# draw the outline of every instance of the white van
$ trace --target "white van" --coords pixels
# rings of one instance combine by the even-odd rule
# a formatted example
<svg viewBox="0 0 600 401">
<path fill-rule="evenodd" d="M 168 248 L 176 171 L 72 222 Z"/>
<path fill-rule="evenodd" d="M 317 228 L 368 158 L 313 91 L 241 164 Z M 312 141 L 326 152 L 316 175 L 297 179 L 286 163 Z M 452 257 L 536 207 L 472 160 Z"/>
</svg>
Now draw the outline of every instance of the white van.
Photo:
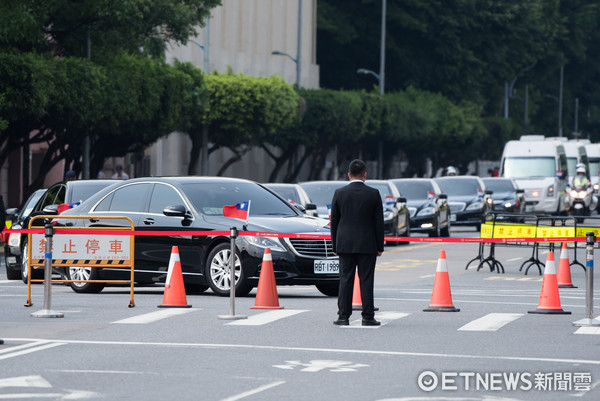
<svg viewBox="0 0 600 401">
<path fill-rule="evenodd" d="M 592 185 L 600 184 L 600 144 L 593 144 L 589 142 L 585 144 L 586 152 L 588 157 L 589 167 L 589 174 Z"/>
<path fill-rule="evenodd" d="M 533 136 L 524 136 L 519 140 L 513 140 L 506 143 L 501 160 L 501 176 L 514 179 L 518 187 L 525 190 L 526 212 L 541 214 L 558 214 L 565 210 L 566 189 L 568 182 L 568 172 L 567 159 L 562 141 L 546 141 L 543 136 Z"/>
</svg>

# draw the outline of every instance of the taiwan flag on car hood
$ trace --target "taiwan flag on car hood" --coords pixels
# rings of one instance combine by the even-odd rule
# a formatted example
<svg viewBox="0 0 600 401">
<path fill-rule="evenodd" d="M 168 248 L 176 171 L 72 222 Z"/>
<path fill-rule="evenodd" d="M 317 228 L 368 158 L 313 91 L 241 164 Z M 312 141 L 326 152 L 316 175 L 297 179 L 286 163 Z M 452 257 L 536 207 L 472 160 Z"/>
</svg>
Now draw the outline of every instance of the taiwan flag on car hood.
<svg viewBox="0 0 600 401">
<path fill-rule="evenodd" d="M 234 205 L 227 205 L 223 206 L 223 215 L 226 217 L 230 217 L 239 219 L 243 220 L 247 220 L 248 218 L 250 206 L 250 201 L 244 201 L 246 202 L 241 202 Z"/>
</svg>

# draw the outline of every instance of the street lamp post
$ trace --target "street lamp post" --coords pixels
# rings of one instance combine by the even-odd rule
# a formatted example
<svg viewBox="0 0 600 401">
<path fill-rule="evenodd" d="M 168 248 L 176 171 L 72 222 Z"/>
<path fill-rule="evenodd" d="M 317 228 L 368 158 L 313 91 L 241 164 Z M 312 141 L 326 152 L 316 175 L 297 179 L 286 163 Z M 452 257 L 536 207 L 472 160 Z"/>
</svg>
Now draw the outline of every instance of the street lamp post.
<svg viewBox="0 0 600 401">
<path fill-rule="evenodd" d="M 297 57 L 295 58 L 289 54 L 281 51 L 276 50 L 271 52 L 272 55 L 279 55 L 286 56 L 296 63 L 296 83 L 298 88 L 302 87 L 301 86 L 301 79 L 302 41 L 302 11 L 303 7 L 302 0 L 299 0 L 298 5 L 298 23 L 297 46 Z"/>
</svg>

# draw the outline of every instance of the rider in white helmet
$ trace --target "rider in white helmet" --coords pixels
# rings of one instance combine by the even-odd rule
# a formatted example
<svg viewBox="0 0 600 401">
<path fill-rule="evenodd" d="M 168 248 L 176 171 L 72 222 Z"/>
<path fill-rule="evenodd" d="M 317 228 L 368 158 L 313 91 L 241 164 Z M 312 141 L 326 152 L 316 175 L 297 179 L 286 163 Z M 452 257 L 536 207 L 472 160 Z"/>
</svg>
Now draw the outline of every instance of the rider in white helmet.
<svg viewBox="0 0 600 401">
<path fill-rule="evenodd" d="M 582 163 L 578 163 L 576 167 L 576 175 L 573 179 L 572 186 L 574 188 L 580 186 L 586 188 L 590 186 L 590 183 L 586 175 L 587 172 L 584 164 Z"/>
<path fill-rule="evenodd" d="M 457 175 L 457 171 L 456 170 L 453 166 L 449 166 L 447 169 L 447 176 L 455 176 Z"/>
</svg>

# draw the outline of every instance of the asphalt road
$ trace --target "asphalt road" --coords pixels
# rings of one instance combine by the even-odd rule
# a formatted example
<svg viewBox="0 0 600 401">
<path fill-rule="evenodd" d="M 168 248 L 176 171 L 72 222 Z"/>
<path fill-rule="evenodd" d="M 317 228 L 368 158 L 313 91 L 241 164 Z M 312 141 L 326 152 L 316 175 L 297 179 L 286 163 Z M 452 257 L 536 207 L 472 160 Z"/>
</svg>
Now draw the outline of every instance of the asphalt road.
<svg viewBox="0 0 600 401">
<path fill-rule="evenodd" d="M 126 288 L 109 288 L 98 294 L 77 294 L 64 285 L 53 286 L 51 310 L 64 313 L 64 318 L 32 318 L 31 313 L 43 309 L 43 285 L 32 286 L 32 308 L 23 307 L 27 297 L 26 286 L 19 281 L 7 281 L 3 264 L 0 268 L 0 336 L 6 343 L 0 346 L 0 399 L 211 400 L 515 400 L 600 400 L 600 328 L 577 328 L 571 323 L 585 317 L 585 272 L 578 266 L 571 267 L 572 282 L 579 288 L 559 289 L 562 308 L 572 314 L 550 315 L 528 314 L 538 306 L 542 281 L 535 268 L 526 275 L 518 269 L 531 255 L 531 247 L 497 247 L 496 258 L 504 264 L 505 274 L 465 267 L 468 261 L 477 256 L 477 244 L 413 243 L 387 248 L 378 262 L 375 290 L 377 317 L 384 325 L 374 328 L 360 326 L 360 312 L 351 317 L 351 327 L 335 327 L 336 299 L 321 295 L 313 286 L 278 287 L 280 310 L 253 310 L 254 295 L 236 299 L 236 315 L 247 319 L 225 320 L 218 317 L 230 314 L 230 299 L 207 294 L 186 296 L 191 308 L 156 308 L 162 303 L 163 287 L 135 288 L 135 308 L 128 308 L 129 294 Z M 446 251 L 453 305 L 461 312 L 422 312 L 430 303 L 440 249 Z M 453 229 L 452 237 L 472 237 L 478 234 L 470 229 Z M 596 312 L 600 307 L 600 296 L 595 295 Z M 595 278 L 595 289 L 600 288 L 599 272 Z M 581 248 L 576 258 L 586 260 Z M 546 250 L 540 250 L 540 258 L 546 259 Z"/>
</svg>

